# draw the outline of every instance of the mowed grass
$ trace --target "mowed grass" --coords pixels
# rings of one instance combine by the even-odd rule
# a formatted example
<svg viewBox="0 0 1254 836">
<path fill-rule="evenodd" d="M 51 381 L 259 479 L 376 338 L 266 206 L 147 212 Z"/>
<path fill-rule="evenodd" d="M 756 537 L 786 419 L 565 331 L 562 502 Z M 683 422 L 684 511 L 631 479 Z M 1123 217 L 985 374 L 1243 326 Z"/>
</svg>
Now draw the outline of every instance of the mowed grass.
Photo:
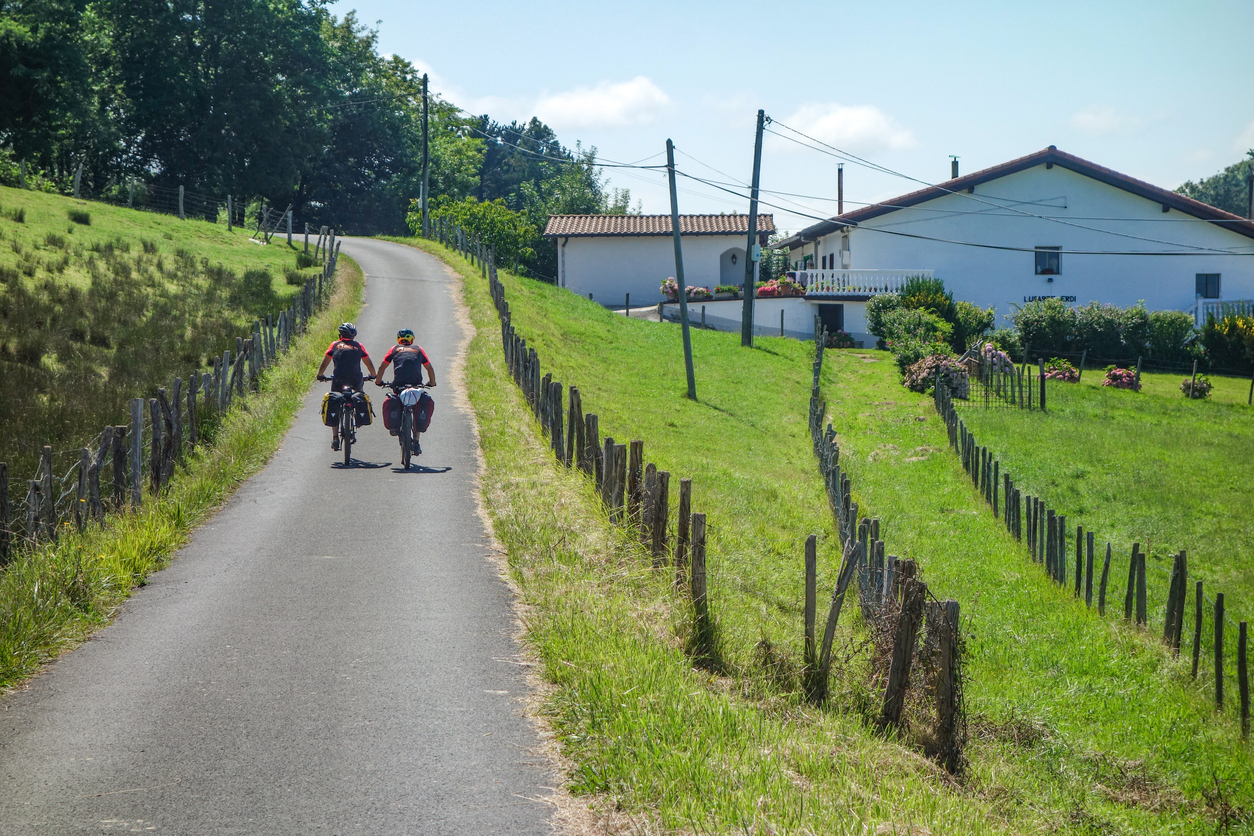
<svg viewBox="0 0 1254 836">
<path fill-rule="evenodd" d="M 824 385 L 863 512 L 881 518 L 891 553 L 917 558 L 935 595 L 961 601 L 967 653 L 965 703 L 970 721 L 969 770 L 953 780 L 920 754 L 909 732 L 885 739 L 867 721 L 878 709 L 879 683 L 868 681 L 866 637 L 855 607 L 846 608 L 838 638 L 832 700 L 823 710 L 803 705 L 798 689 L 802 610 L 802 541 L 809 532 L 820 534 L 820 589 L 834 581 L 837 557 L 830 517 L 805 427 L 812 345 L 769 338 L 744 351 L 736 335 L 694 331 L 699 401 L 687 402 L 678 327 L 624 319 L 556 288 L 503 275 L 515 324 L 558 381 L 579 385 L 585 406 L 615 440 L 645 439 L 645 458 L 672 472 L 672 503 L 680 476 L 694 479 L 694 510 L 706 512 L 710 527 L 710 593 L 723 667 L 697 668 L 683 650 L 691 636 L 689 607 L 629 534 L 609 526 L 586 479 L 555 464 L 502 363 L 497 320 L 479 274 L 460 259 L 424 241 L 414 245 L 440 253 L 462 273 L 477 333 L 471 345 L 468 380 L 486 458 L 486 502 L 521 593 L 528 639 L 552 688 L 544 706 L 569 761 L 570 789 L 587 797 L 609 826 L 623 823 L 640 831 L 787 833 L 1208 833 L 1245 826 L 1253 795 L 1249 756 L 1231 716 L 1215 717 L 1203 692 L 1154 640 L 1096 618 L 1046 582 L 968 486 L 929 400 L 900 388 L 889 356 L 875 352 L 829 352 Z"/>
<path fill-rule="evenodd" d="M 253 321 L 278 312 L 316 268 L 297 269 L 297 254 L 278 238 L 267 247 L 248 241 L 248 232 L 217 225 L 16 189 L 0 188 L 0 426 L 0 457 L 18 479 L 32 477 L 40 448 L 47 443 L 66 460 L 55 463 L 62 474 L 77 457 L 77 447 L 91 440 L 104 425 L 128 422 L 127 402 L 134 396 L 148 396 L 193 368 L 204 367 L 225 350 L 235 351 L 235 337 L 249 334 Z"/>
<path fill-rule="evenodd" d="M 1051 383 L 1047 392 L 1048 413 L 958 407 L 980 444 L 989 446 L 1024 491 L 1042 497 L 1068 520 L 1074 549 L 1075 524 L 1094 531 L 1104 556 L 1105 542 L 1112 542 L 1115 556 L 1111 571 L 1120 597 L 1126 586 L 1128 559 L 1134 542 L 1149 554 L 1147 566 L 1151 620 L 1161 630 L 1173 554 L 1185 549 L 1192 578 L 1203 580 L 1208 599 L 1223 591 L 1229 616 L 1236 621 L 1254 616 L 1254 517 L 1248 512 L 1253 491 L 1249 465 L 1254 459 L 1254 410 L 1244 405 L 1249 382 L 1231 378 L 1212 378 L 1219 393 L 1243 389 L 1240 402 L 1186 399 L 1179 390 L 1180 375 L 1142 375 L 1143 390 L 1139 393 L 1100 387 L 1100 374 L 1076 384 Z M 1203 647 L 1209 649 L 1212 631 L 1205 629 Z M 1190 588 L 1189 630 L 1194 615 Z"/>
</svg>

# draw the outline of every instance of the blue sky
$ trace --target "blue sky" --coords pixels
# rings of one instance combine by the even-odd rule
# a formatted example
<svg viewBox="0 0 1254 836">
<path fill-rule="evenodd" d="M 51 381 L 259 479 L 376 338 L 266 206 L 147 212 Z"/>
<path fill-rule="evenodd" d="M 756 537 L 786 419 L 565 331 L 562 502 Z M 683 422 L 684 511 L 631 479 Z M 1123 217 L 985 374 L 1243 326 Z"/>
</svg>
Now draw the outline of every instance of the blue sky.
<svg viewBox="0 0 1254 836">
<path fill-rule="evenodd" d="M 931 183 L 948 179 L 951 153 L 966 174 L 1052 145 L 1167 189 L 1213 173 L 1239 160 L 1254 143 L 1254 7 L 1252 0 L 1029 2 L 868 2 L 510 3 L 350 0 L 329 6 L 337 17 L 355 9 L 360 21 L 378 30 L 380 51 L 400 55 L 430 73 L 434 90 L 472 113 L 487 113 L 500 122 L 537 116 L 553 127 L 564 145 L 596 146 L 602 160 L 661 162 L 667 137 L 676 142 L 678 168 L 712 179 L 747 181 L 751 174 L 755 111 L 896 172 Z M 762 165 L 762 188 L 835 199 L 837 159 L 768 135 Z M 918 189 L 914 181 L 848 162 L 845 167 L 846 209 Z M 630 189 L 646 213 L 670 212 L 664 174 L 607 169 L 610 186 Z M 680 212 L 746 212 L 748 202 L 702 184 L 680 181 Z M 824 217 L 835 213 L 835 204 L 791 197 L 787 208 Z M 762 208 L 775 214 L 777 226 L 794 231 L 812 221 L 778 209 Z"/>
</svg>

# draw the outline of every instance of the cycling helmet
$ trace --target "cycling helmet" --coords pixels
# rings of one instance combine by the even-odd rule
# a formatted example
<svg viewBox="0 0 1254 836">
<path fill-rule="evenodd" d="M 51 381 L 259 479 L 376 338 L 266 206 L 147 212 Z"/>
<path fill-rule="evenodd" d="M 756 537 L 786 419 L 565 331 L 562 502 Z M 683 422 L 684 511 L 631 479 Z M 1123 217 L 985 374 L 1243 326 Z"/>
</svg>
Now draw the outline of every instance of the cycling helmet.
<svg viewBox="0 0 1254 836">
<path fill-rule="evenodd" d="M 405 328 L 397 331 L 397 340 L 398 344 L 409 345 L 413 344 L 415 337 L 414 333 L 411 329 Z"/>
<path fill-rule="evenodd" d="M 339 336 L 343 339 L 353 339 L 357 334 L 357 330 L 353 324 L 348 322 L 345 322 L 340 325 L 338 329 Z"/>
</svg>

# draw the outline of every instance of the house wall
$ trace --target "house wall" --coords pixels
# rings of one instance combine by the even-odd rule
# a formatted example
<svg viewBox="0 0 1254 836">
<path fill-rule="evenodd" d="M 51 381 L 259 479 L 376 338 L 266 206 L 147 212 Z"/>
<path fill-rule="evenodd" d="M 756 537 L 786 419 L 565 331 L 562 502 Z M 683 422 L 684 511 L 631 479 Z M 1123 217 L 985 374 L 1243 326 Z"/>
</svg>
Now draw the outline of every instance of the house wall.
<svg viewBox="0 0 1254 836">
<path fill-rule="evenodd" d="M 659 288 L 664 279 L 675 275 L 674 244 L 671 236 L 597 237 L 558 238 L 559 285 L 583 296 L 593 293 L 593 300 L 606 305 L 623 305 L 625 294 L 630 293 L 633 305 L 654 304 L 663 298 Z M 726 265 L 736 276 L 735 284 L 743 284 L 746 236 L 738 235 L 683 236 L 682 245 L 686 285 L 713 287 L 723 283 L 723 270 Z M 730 265 L 731 251 L 736 253 L 737 265 Z"/>
<path fill-rule="evenodd" d="M 1143 299 L 1148 308 L 1187 310 L 1195 304 L 1195 274 L 1221 273 L 1221 299 L 1254 299 L 1254 255 L 1191 254 L 1184 256 L 1062 254 L 1058 276 L 1036 276 L 1034 253 L 986 249 L 894 236 L 873 230 L 890 230 L 937 238 L 1013 247 L 1059 246 L 1064 250 L 1132 251 L 1183 250 L 1190 246 L 1239 249 L 1254 254 L 1254 239 L 1173 210 L 1164 214 L 1160 204 L 1058 166 L 1046 170 L 1044 164 L 977 186 L 974 195 L 948 195 L 866 221 L 851 232 L 851 267 L 858 269 L 932 269 L 956 298 L 996 309 L 1000 326 L 1017 305 L 1034 296 L 1073 297 L 1078 306 L 1094 301 L 1128 307 Z M 839 250 L 840 233 L 833 233 L 819 242 L 819 253 Z M 814 251 L 810 244 L 792 251 L 793 260 Z M 1015 209 L 1068 222 L 1064 223 L 1020 215 Z M 996 200 L 1001 208 L 971 199 Z M 1109 221 L 1094 218 L 1131 219 Z"/>
<path fill-rule="evenodd" d="M 780 299 L 755 299 L 753 314 L 756 335 L 779 336 L 782 311 L 785 336 L 806 340 L 814 338 L 814 318 L 817 312 L 817 305 L 806 298 L 791 297 Z M 743 299 L 719 301 L 690 302 L 688 306 L 690 322 L 700 324 L 704 307 L 706 325 L 719 330 L 739 332 L 741 325 Z M 844 329 L 855 340 L 861 341 L 869 347 L 874 345 L 876 338 L 866 332 L 865 302 L 844 302 Z M 662 316 L 667 319 L 679 321 L 679 303 L 666 303 Z"/>
</svg>

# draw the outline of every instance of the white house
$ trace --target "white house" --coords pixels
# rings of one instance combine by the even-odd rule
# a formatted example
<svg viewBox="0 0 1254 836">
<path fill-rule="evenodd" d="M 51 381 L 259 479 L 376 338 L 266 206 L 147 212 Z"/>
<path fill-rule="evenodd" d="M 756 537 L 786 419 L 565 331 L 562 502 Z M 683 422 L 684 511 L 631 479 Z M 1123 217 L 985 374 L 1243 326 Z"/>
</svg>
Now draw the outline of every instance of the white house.
<svg viewBox="0 0 1254 836">
<path fill-rule="evenodd" d="M 676 276 L 671 215 L 550 215 L 543 236 L 557 242 L 558 285 L 606 305 L 622 305 L 628 293 L 634 305 L 652 305 L 663 298 L 659 288 L 666 278 Z M 713 287 L 722 284 L 743 285 L 748 231 L 748 215 L 679 215 L 686 285 Z M 763 245 L 775 230 L 772 215 L 757 216 L 758 242 Z"/>
<path fill-rule="evenodd" d="M 1250 310 L 1254 299 L 1254 222 L 1087 161 L 1050 146 L 1042 151 L 965 176 L 954 179 L 817 223 L 784 240 L 811 303 L 819 304 L 824 321 L 866 340 L 864 302 L 876 293 L 895 291 L 910 275 L 925 274 L 940 278 L 956 298 L 997 309 L 999 325 L 1016 305 L 1040 297 L 1057 297 L 1080 305 L 1093 301 L 1129 306 L 1143 299 L 1148 308 L 1193 311 L 1199 322 L 1223 305 Z"/>
</svg>

